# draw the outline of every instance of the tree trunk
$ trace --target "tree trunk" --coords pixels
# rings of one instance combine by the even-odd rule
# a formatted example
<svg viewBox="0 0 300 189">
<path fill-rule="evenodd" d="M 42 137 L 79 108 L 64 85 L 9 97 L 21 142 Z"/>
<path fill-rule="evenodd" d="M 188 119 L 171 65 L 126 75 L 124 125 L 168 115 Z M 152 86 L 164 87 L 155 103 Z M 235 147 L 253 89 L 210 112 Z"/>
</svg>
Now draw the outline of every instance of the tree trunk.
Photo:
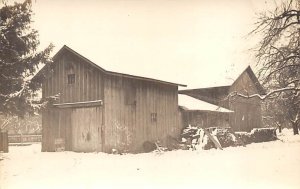
<svg viewBox="0 0 300 189">
<path fill-rule="evenodd" d="M 299 135 L 299 133 L 298 124 L 296 123 L 292 123 L 292 124 L 294 135 Z"/>
</svg>

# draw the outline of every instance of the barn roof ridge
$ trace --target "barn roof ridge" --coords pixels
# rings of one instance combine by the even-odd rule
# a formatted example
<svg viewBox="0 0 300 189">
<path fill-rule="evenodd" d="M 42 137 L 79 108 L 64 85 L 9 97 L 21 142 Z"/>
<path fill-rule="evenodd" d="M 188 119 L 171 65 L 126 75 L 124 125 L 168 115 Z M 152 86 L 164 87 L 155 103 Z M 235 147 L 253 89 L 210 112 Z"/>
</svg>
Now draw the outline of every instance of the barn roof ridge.
<svg viewBox="0 0 300 189">
<path fill-rule="evenodd" d="M 184 84 L 175 83 L 157 79 L 153 78 L 146 77 L 134 75 L 130 75 L 130 74 L 116 72 L 108 70 L 105 69 L 95 63 L 77 52 L 71 48 L 66 45 L 65 45 L 53 56 L 53 60 L 59 57 L 60 54 L 65 50 L 66 50 L 74 54 L 97 69 L 107 74 L 117 76 L 131 78 L 136 79 L 149 81 L 161 83 L 171 85 L 175 85 L 183 87 L 184 87 L 188 86 Z M 40 73 L 41 71 L 41 70 L 45 68 L 45 66 L 39 71 Z M 39 74 L 38 72 L 36 75 Z"/>
<path fill-rule="evenodd" d="M 250 65 L 248 65 L 247 68 L 242 71 L 231 84 L 227 85 L 218 86 L 198 88 L 188 89 L 181 90 L 178 92 L 186 92 L 198 90 L 214 90 L 212 89 L 231 87 L 236 82 L 237 82 L 240 77 L 246 72 L 247 72 L 251 80 L 254 82 L 255 86 L 260 94 L 262 95 L 265 94 L 265 90 L 260 83 L 258 79 L 254 73 Z"/>
</svg>

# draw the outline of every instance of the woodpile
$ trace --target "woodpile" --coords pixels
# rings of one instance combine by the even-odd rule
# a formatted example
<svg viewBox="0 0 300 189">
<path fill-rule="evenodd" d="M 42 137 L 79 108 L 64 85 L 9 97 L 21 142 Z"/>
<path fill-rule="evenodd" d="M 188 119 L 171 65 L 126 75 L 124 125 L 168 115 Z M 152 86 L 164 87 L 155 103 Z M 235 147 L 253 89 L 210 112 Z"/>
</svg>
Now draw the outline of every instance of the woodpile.
<svg viewBox="0 0 300 189">
<path fill-rule="evenodd" d="M 161 152 L 161 151 L 178 149 L 189 150 L 196 150 L 200 149 L 207 150 L 214 148 L 222 150 L 222 149 L 227 147 L 244 146 L 251 143 L 265 142 L 270 141 L 277 140 L 276 132 L 276 128 L 254 128 L 250 133 L 244 132 L 233 132 L 230 127 L 222 128 L 212 127 L 208 128 L 204 128 L 194 127 L 190 125 L 183 129 L 181 135 L 181 141 L 179 141 L 175 138 L 171 136 L 167 137 L 166 148 L 160 145 L 159 141 L 153 142 L 147 141 L 143 143 L 144 152 L 149 152 L 156 151 Z"/>
<path fill-rule="evenodd" d="M 256 143 L 264 142 L 273 141 L 278 139 L 276 133 L 276 129 L 278 128 L 253 128 L 250 133 L 244 132 L 237 132 L 236 134 L 240 139 L 244 141 L 245 144 Z"/>
<path fill-rule="evenodd" d="M 265 142 L 270 141 L 277 140 L 276 132 L 276 128 L 257 128 L 253 129 L 250 133 L 244 132 L 235 132 L 237 133 L 232 132 L 230 128 L 222 128 L 212 127 L 203 129 L 197 127 L 193 127 L 189 125 L 188 127 L 184 128 L 181 135 L 182 143 L 187 147 L 185 148 L 194 150 L 198 149 L 202 149 L 207 150 L 213 148 L 222 149 L 226 147 L 239 146 L 244 146 L 247 144 L 261 142 Z"/>
<path fill-rule="evenodd" d="M 221 149 L 225 147 L 231 146 L 235 144 L 235 138 L 230 132 L 229 134 L 228 128 L 219 128 L 213 127 L 204 129 L 196 127 L 189 126 L 184 129 L 183 130 L 181 136 L 182 138 L 182 142 L 186 145 L 188 149 L 196 150 L 197 149 L 202 149 L 207 150 L 212 148 L 216 148 Z"/>
</svg>

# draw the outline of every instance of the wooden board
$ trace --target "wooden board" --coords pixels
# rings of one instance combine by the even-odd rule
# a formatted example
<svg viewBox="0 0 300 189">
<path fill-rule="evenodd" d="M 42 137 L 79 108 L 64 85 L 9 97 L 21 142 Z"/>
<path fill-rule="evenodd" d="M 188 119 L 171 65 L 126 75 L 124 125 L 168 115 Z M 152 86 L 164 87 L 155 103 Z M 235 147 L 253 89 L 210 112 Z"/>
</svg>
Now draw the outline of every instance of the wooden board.
<svg viewBox="0 0 300 189">
<path fill-rule="evenodd" d="M 215 145 L 217 149 L 219 149 L 223 150 L 223 149 L 220 143 L 219 144 L 219 140 L 218 142 L 206 129 L 203 129 L 205 133 L 209 138 Z"/>
<path fill-rule="evenodd" d="M 102 147 L 101 133 L 100 135 L 101 130 L 102 116 L 101 107 L 91 107 L 89 108 L 77 108 L 72 110 L 72 149 L 73 151 L 86 152 L 90 152 L 99 151 Z"/>
</svg>

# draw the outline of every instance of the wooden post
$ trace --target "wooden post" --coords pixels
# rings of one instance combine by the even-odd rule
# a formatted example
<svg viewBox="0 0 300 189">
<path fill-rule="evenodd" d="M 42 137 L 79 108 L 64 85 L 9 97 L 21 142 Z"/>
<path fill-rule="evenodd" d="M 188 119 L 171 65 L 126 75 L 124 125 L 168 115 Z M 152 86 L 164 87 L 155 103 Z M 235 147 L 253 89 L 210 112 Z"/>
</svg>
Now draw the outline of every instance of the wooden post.
<svg viewBox="0 0 300 189">
<path fill-rule="evenodd" d="M 0 151 L 3 151 L 4 153 L 8 153 L 8 133 L 7 131 L 5 132 L 0 132 Z"/>
<path fill-rule="evenodd" d="M 282 128 L 280 124 L 278 127 L 279 133 L 282 133 Z"/>
<path fill-rule="evenodd" d="M 20 133 L 20 138 L 21 142 L 20 140 L 22 146 L 23 143 L 23 141 L 22 130 L 20 129 L 21 127 L 20 118 L 18 118 L 19 129 Z"/>
</svg>

